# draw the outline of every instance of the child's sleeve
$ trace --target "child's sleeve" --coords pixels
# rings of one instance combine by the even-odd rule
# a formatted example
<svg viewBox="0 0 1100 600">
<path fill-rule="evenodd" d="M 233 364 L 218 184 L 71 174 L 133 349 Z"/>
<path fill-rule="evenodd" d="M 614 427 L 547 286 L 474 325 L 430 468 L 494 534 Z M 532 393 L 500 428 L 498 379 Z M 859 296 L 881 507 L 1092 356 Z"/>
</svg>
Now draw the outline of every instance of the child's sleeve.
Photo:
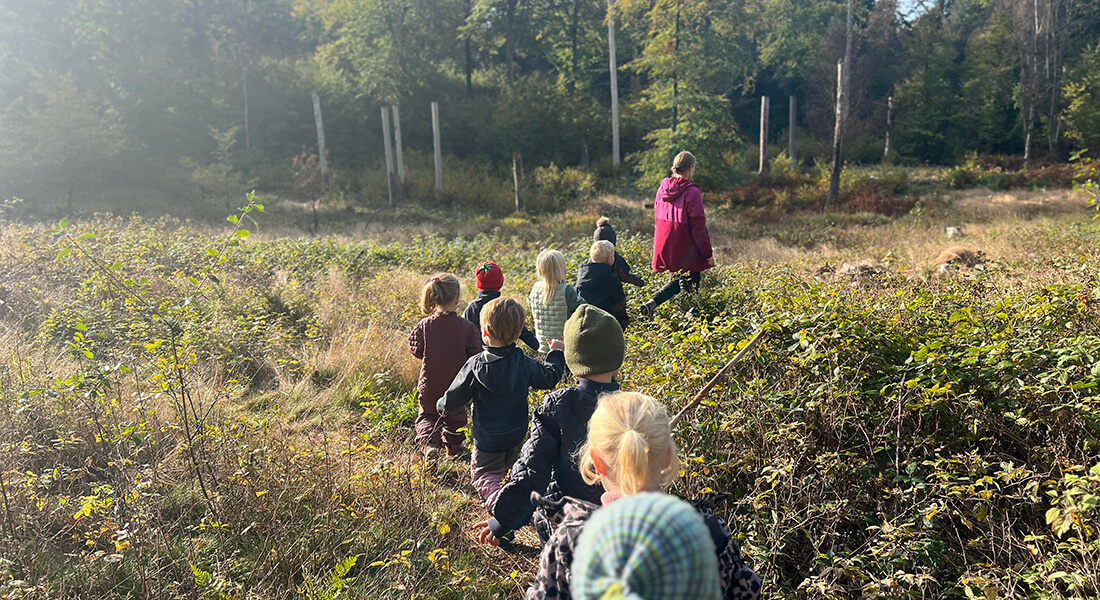
<svg viewBox="0 0 1100 600">
<path fill-rule="evenodd" d="M 466 362 L 442 397 L 438 399 L 436 409 L 441 415 L 464 408 L 472 399 L 475 379 L 472 365 L 475 359 L 471 358 Z"/>
<path fill-rule="evenodd" d="M 613 270 L 621 282 L 631 284 L 637 286 L 644 286 L 645 282 L 642 278 L 632 273 L 629 265 L 621 255 L 616 252 L 613 266 Z"/>
<path fill-rule="evenodd" d="M 548 390 L 554 388 L 562 378 L 565 366 L 564 352 L 561 350 L 552 350 L 547 355 L 543 364 L 534 359 L 528 358 L 531 369 L 531 374 L 529 380 L 531 388 Z"/>
<path fill-rule="evenodd" d="M 526 525 L 535 511 L 535 505 L 531 500 L 531 492 L 545 493 L 552 479 L 554 464 L 559 453 L 561 444 L 561 429 L 548 402 L 544 402 L 533 414 L 530 437 L 523 445 L 519 459 L 512 468 L 508 483 L 502 488 L 492 512 L 493 516 L 488 522 L 490 529 L 499 538 Z"/>
<path fill-rule="evenodd" d="M 566 290 L 567 318 L 573 314 L 580 305 L 586 302 L 578 293 L 572 285 L 567 285 Z"/>
<path fill-rule="evenodd" d="M 539 347 L 539 343 L 537 338 L 533 331 L 524 326 L 519 339 L 534 351 L 537 351 Z"/>
<path fill-rule="evenodd" d="M 424 335 L 424 330 L 422 322 L 416 325 L 409 336 L 409 351 L 416 359 L 423 359 L 425 342 Z"/>
</svg>

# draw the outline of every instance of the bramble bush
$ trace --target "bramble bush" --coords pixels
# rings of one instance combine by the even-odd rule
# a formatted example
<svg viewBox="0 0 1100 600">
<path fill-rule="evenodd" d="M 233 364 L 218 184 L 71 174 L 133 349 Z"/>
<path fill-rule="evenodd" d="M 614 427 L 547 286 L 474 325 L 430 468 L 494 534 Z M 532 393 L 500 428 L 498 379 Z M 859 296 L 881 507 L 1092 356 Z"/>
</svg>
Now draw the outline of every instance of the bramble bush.
<svg viewBox="0 0 1100 600">
<path fill-rule="evenodd" d="M 412 442 L 417 364 L 403 349 L 425 273 L 455 271 L 472 288 L 471 268 L 488 256 L 504 266 L 507 293 L 522 297 L 534 280 L 533 257 L 548 243 L 566 252 L 572 271 L 587 255 L 592 214 L 543 221 L 527 238 L 502 231 L 466 237 L 424 235 L 393 243 L 257 237 L 243 228 L 263 210 L 254 200 L 220 234 L 168 219 L 157 222 L 100 216 L 54 229 L 7 222 L 0 237 L 0 332 L 5 359 L 0 368 L 0 479 L 3 502 L 0 594 L 10 597 L 418 597 L 463 598 L 520 597 L 534 567 L 530 556 L 478 548 L 461 531 L 483 515 L 462 466 L 448 462 L 435 472 L 421 470 Z M 1017 245 L 1044 250 L 1042 260 L 993 262 L 986 268 L 930 280 L 919 275 L 918 265 L 887 269 L 865 281 L 814 281 L 804 263 L 742 260 L 713 270 L 700 294 L 679 296 L 630 330 L 622 386 L 654 395 L 677 410 L 758 328 L 766 332 L 762 345 L 679 429 L 684 471 L 672 490 L 686 497 L 707 498 L 731 524 L 774 598 L 1095 598 L 1100 545 L 1100 294 L 1095 224 L 1054 222 L 1014 236 Z M 644 275 L 652 238 L 630 231 L 631 216 L 622 215 L 618 250 Z M 796 244 L 823 240 L 820 219 L 769 226 L 769 234 Z M 747 239 L 761 232 L 718 211 L 711 222 Z M 832 228 L 828 243 L 843 244 L 866 217 Z M 649 274 L 646 287 L 626 290 L 635 306 L 665 282 Z M 877 218 L 871 225 L 912 232 L 923 225 Z"/>
</svg>

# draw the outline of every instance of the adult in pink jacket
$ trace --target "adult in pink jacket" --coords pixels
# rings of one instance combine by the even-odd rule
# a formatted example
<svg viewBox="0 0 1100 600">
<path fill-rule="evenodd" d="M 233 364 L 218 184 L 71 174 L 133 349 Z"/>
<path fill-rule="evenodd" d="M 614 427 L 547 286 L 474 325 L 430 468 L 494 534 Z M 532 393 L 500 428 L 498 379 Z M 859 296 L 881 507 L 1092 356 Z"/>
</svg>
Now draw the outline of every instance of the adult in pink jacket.
<svg viewBox="0 0 1100 600">
<path fill-rule="evenodd" d="M 675 156 L 671 176 L 663 180 L 656 196 L 654 205 L 655 231 L 652 269 L 657 272 L 669 272 L 673 274 L 671 280 L 640 308 L 644 317 L 650 316 L 657 307 L 683 290 L 689 292 L 697 290 L 701 279 L 701 272 L 715 266 L 700 188 L 691 181 L 695 171 L 696 159 L 691 153 L 684 151 Z"/>
</svg>

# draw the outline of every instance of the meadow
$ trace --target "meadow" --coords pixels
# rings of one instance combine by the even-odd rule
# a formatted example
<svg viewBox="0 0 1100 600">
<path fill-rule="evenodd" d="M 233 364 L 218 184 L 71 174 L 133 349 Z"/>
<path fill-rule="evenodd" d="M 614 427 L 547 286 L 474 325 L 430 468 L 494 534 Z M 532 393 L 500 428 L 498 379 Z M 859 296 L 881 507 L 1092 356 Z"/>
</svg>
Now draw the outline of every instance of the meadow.
<svg viewBox="0 0 1100 600">
<path fill-rule="evenodd" d="M 653 224 L 640 196 L 624 194 L 525 215 L 470 218 L 449 210 L 410 208 L 332 214 L 327 237 L 308 237 L 292 226 L 306 215 L 256 199 L 221 223 L 102 214 L 49 223 L 4 214 L 0 235 L 0 596 L 7 598 L 520 598 L 537 564 L 537 539 L 527 530 L 510 551 L 478 546 L 470 527 L 484 516 L 464 465 L 452 462 L 423 470 L 412 443 L 417 363 L 405 349 L 419 287 L 433 271 L 456 272 L 474 296 L 472 268 L 486 258 L 502 264 L 506 293 L 524 298 L 534 280 L 534 257 L 546 246 L 565 252 L 572 273 L 585 258 L 596 216 L 608 215 L 619 232 L 619 250 L 648 283 L 627 291 L 634 307 L 665 281 L 648 272 Z M 1100 226 L 1076 192 L 973 189 L 921 195 L 888 217 L 867 211 L 830 214 L 708 207 L 719 267 L 708 273 L 700 294 L 679 297 L 629 329 L 622 386 L 656 396 L 676 411 L 758 330 L 766 331 L 761 345 L 676 432 L 684 467 L 673 493 L 710 502 L 728 521 L 774 598 L 1096 598 L 1100 585 Z M 984 252 L 980 266 L 938 269 L 937 256 L 954 245 Z M 946 226 L 962 226 L 966 238 L 945 240 Z"/>
</svg>

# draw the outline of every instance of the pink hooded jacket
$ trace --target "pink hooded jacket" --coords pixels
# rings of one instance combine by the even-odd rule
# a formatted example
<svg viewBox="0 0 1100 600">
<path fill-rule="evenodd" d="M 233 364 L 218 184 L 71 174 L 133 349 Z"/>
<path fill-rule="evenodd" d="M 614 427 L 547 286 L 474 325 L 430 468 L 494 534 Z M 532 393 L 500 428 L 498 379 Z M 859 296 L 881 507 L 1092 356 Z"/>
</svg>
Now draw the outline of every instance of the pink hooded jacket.
<svg viewBox="0 0 1100 600">
<path fill-rule="evenodd" d="M 659 272 L 700 272 L 710 268 L 708 261 L 712 256 L 712 249 L 707 228 L 700 187 L 682 178 L 669 177 L 664 179 L 656 195 L 654 207 L 655 231 L 652 270 Z"/>
</svg>

